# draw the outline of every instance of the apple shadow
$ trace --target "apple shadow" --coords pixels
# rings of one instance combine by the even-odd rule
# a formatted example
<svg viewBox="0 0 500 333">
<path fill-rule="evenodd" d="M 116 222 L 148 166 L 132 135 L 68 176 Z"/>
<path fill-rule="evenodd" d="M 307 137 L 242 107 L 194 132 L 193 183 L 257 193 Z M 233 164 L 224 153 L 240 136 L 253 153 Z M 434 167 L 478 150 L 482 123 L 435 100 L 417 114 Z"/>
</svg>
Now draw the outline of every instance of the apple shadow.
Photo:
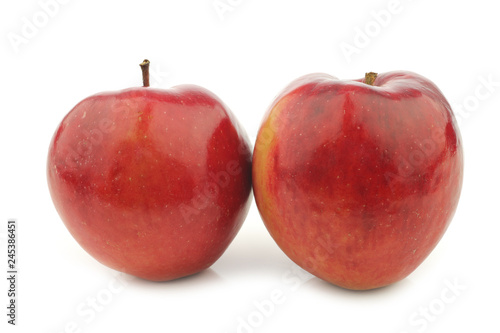
<svg viewBox="0 0 500 333">
<path fill-rule="evenodd" d="M 211 268 L 208 268 L 200 272 L 187 276 L 167 281 L 152 281 L 134 276 L 128 275 L 129 279 L 129 284 L 136 286 L 140 288 L 162 288 L 160 289 L 169 288 L 182 288 L 188 286 L 190 287 L 194 285 L 204 285 L 218 283 L 222 283 L 224 280 L 216 271 Z"/>
<path fill-rule="evenodd" d="M 387 286 L 366 290 L 352 290 L 338 286 L 316 277 L 312 277 L 305 285 L 306 288 L 310 288 L 320 293 L 325 294 L 325 293 L 343 297 L 347 297 L 351 298 L 354 297 L 368 300 L 383 297 L 385 298 L 399 295 L 409 288 L 411 288 L 413 284 L 410 279 L 406 278 Z"/>
<path fill-rule="evenodd" d="M 239 244 L 230 247 L 213 266 L 218 271 L 222 274 L 235 276 L 264 275 L 272 276 L 277 274 L 281 275 L 283 271 L 289 267 L 289 259 L 271 239 L 265 240 L 260 239 L 255 241 L 256 235 L 239 240 Z"/>
</svg>

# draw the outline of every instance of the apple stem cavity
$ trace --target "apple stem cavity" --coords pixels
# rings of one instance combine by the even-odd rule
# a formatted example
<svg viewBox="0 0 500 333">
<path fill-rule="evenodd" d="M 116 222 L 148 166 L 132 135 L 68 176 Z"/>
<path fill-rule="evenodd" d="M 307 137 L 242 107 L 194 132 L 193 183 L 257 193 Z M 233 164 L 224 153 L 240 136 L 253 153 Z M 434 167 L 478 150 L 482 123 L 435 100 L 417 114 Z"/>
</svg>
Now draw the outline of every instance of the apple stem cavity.
<svg viewBox="0 0 500 333">
<path fill-rule="evenodd" d="M 378 73 L 372 72 L 367 72 L 369 73 L 365 73 L 365 83 L 371 86 L 372 86 L 377 77 Z"/>
<path fill-rule="evenodd" d="M 143 85 L 144 87 L 148 87 L 150 86 L 149 77 L 149 69 L 150 61 L 146 59 L 140 64 L 140 65 L 142 72 L 143 81 Z"/>
</svg>

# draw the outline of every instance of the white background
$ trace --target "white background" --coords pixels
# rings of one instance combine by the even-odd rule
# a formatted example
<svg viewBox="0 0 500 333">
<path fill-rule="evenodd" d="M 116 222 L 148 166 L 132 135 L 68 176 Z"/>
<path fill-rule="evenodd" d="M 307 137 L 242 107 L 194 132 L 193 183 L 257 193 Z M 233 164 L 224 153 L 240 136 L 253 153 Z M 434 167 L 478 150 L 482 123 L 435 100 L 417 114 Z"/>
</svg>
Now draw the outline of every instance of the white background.
<svg viewBox="0 0 500 333">
<path fill-rule="evenodd" d="M 1 158 L 0 171 L 1 267 L 6 272 L 6 220 L 15 217 L 19 224 L 18 327 L 6 325 L 7 281 L 0 282 L 0 330 L 11 332 L 110 332 L 133 331 L 156 332 L 452 332 L 461 331 L 490 332 L 498 330 L 499 290 L 498 256 L 500 249 L 498 152 L 499 134 L 500 57 L 498 11 L 491 0 L 461 1 L 401 0 L 394 10 L 391 0 L 337 1 L 309 1 L 220 0 L 231 9 L 219 15 L 212 0 L 184 1 L 120 1 L 74 0 L 45 9 L 41 3 L 59 3 L 54 0 L 1 1 L 0 10 L 0 128 Z M 201 274 L 167 283 L 153 283 L 120 274 L 96 262 L 73 240 L 54 209 L 46 186 L 45 167 L 47 150 L 54 130 L 65 114 L 79 101 L 96 92 L 141 86 L 139 63 L 145 58 L 152 60 L 152 86 L 164 88 L 183 83 L 194 83 L 212 90 L 232 109 L 254 141 L 263 114 L 277 93 L 294 78 L 312 72 L 325 72 L 343 79 L 359 78 L 369 71 L 411 70 L 427 77 L 437 84 L 454 107 L 459 121 L 465 149 L 465 177 L 461 200 L 453 222 L 441 242 L 423 264 L 406 279 L 390 287 L 366 292 L 352 292 L 327 284 L 297 268 L 276 246 L 260 220 L 255 204 L 236 239 L 216 264 Z M 356 53 L 346 57 L 340 46 L 356 46 Z M 279 304 L 269 305 L 274 295 L 281 295 Z M 97 300 L 96 310 L 91 307 L 92 298 Z M 26 26 L 37 24 L 36 32 Z M 364 38 L 359 31 L 367 31 L 369 36 Z M 393 14 L 383 16 L 390 8 Z"/>
</svg>

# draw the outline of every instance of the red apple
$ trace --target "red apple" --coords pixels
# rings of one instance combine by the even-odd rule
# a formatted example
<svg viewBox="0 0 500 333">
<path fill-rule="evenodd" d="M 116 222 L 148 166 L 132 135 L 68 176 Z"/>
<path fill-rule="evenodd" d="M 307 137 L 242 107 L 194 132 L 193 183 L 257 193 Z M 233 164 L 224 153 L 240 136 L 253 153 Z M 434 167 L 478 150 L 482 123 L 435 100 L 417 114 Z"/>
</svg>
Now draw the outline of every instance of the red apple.
<svg viewBox="0 0 500 333">
<path fill-rule="evenodd" d="M 239 230 L 247 214 L 251 200 L 251 151 L 248 138 L 232 113 L 213 93 L 195 85 L 184 85 L 165 90 L 149 88 L 147 69 L 148 61 L 141 64 L 144 70 L 144 86 L 115 92 L 100 93 L 83 100 L 68 113 L 55 132 L 49 150 L 47 166 L 48 184 L 52 198 L 59 215 L 74 238 L 92 256 L 106 266 L 146 279 L 158 281 L 169 280 L 193 274 L 209 267 L 222 255 Z"/>
<path fill-rule="evenodd" d="M 437 87 L 426 78 L 411 72 L 396 71 L 382 74 L 368 73 L 364 79 L 343 81 L 325 74 L 313 74 L 302 77 L 293 82 L 276 98 L 266 115 L 259 131 L 253 156 L 253 185 L 257 206 L 268 230 L 278 245 L 295 263 L 316 276 L 344 288 L 361 290 L 386 286 L 404 278 L 417 268 L 435 247 L 449 225 L 458 203 L 463 177 L 463 156 L 461 138 L 451 107 Z"/>
</svg>

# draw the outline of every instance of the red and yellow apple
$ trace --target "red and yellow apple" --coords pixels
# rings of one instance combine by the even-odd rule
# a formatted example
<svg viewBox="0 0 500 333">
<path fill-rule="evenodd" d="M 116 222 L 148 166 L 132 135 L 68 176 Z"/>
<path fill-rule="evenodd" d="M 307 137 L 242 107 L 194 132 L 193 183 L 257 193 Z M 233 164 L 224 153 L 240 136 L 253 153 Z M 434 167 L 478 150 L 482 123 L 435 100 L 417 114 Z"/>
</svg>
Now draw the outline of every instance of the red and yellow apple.
<svg viewBox="0 0 500 333">
<path fill-rule="evenodd" d="M 251 200 L 251 150 L 247 136 L 235 117 L 219 98 L 207 90 L 193 85 L 183 85 L 164 90 L 150 88 L 147 77 L 147 60 L 143 63 L 145 86 L 120 91 L 96 94 L 83 100 L 68 113 L 58 127 L 50 144 L 47 166 L 48 185 L 56 209 L 71 234 L 86 251 L 104 265 L 146 279 L 158 281 L 169 280 L 193 274 L 209 267 L 222 255 L 239 230 L 247 214 Z"/>
<path fill-rule="evenodd" d="M 461 138 L 451 107 L 439 89 L 426 78 L 411 72 L 397 71 L 382 74 L 370 73 L 360 80 L 340 80 L 325 74 L 309 74 L 294 81 L 276 98 L 265 116 L 257 137 L 253 159 L 253 186 L 257 206 L 267 229 L 280 248 L 298 265 L 320 278 L 344 288 L 360 290 L 386 286 L 404 278 L 417 268 L 436 246 L 450 223 L 458 203 L 463 177 L 463 156 Z"/>
</svg>

